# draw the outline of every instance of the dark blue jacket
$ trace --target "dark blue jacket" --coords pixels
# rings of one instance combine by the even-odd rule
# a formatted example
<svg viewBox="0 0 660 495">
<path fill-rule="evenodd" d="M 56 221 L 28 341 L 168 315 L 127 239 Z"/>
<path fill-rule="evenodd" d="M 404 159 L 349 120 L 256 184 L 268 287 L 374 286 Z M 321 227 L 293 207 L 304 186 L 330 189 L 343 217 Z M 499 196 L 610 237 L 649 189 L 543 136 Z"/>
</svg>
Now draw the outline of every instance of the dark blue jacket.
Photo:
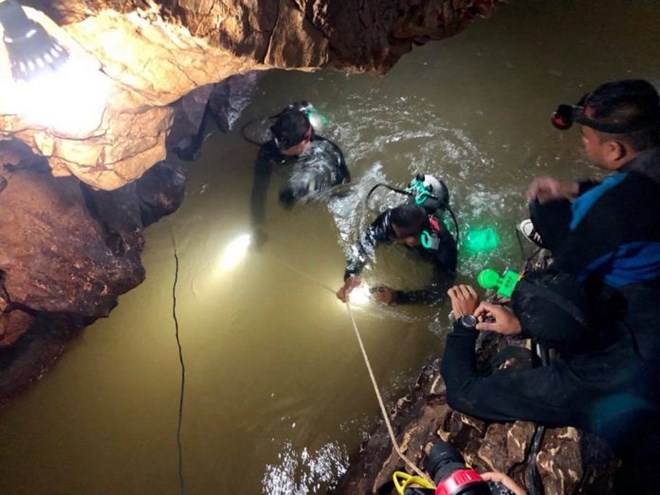
<svg viewBox="0 0 660 495">
<path fill-rule="evenodd" d="M 660 150 L 654 149 L 642 153 L 618 171 L 599 183 L 581 183 L 581 193 L 573 203 L 569 234 L 555 255 L 555 264 L 560 270 L 575 274 L 582 280 L 595 277 L 611 287 L 620 288 L 629 284 L 654 280 L 660 277 Z"/>
</svg>

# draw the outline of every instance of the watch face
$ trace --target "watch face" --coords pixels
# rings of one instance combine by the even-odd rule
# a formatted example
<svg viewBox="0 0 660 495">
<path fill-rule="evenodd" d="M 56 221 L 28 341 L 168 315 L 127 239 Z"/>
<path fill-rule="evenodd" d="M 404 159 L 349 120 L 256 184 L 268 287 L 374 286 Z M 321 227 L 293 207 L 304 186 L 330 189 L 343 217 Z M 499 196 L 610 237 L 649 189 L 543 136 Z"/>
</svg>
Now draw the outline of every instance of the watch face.
<svg viewBox="0 0 660 495">
<path fill-rule="evenodd" d="M 463 315 L 459 320 L 461 324 L 465 327 L 469 328 L 473 328 L 475 327 L 477 323 L 477 319 L 475 316 L 471 315 Z"/>
</svg>

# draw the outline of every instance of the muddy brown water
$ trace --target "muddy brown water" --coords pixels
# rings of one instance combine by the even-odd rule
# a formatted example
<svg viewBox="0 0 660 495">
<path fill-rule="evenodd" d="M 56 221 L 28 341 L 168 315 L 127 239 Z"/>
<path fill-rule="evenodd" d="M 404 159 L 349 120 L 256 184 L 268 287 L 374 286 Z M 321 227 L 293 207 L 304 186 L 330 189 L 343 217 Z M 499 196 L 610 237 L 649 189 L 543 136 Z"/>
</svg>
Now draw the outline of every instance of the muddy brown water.
<svg viewBox="0 0 660 495">
<path fill-rule="evenodd" d="M 0 494 L 173 494 L 178 492 L 176 436 L 180 372 L 171 308 L 174 273 L 173 238 L 179 258 L 177 313 L 186 369 L 186 384 L 182 428 L 183 462 L 187 493 L 313 494 L 332 486 L 378 418 L 378 406 L 344 306 L 327 290 L 341 285 L 345 251 L 359 229 L 375 216 L 361 202 L 369 189 L 380 180 L 401 187 L 419 170 L 439 174 L 447 181 L 462 231 L 491 225 L 500 233 L 501 245 L 495 252 L 474 256 L 461 255 L 460 280 L 471 281 L 482 267 L 518 267 L 521 258 L 513 227 L 525 216 L 524 188 L 536 174 L 578 178 L 592 173 L 579 151 L 578 131 L 558 132 L 549 125 L 549 114 L 558 102 L 572 102 L 604 80 L 643 76 L 660 87 L 660 1 L 570 0 L 510 1 L 491 20 L 478 22 L 456 37 L 415 49 L 384 77 L 329 72 L 303 73 L 274 71 L 265 76 L 235 132 L 210 136 L 200 160 L 190 164 L 186 199 L 178 212 L 147 230 L 146 282 L 122 298 L 110 317 L 91 326 L 42 380 L 0 415 Z M 278 176 L 271 185 L 267 215 L 268 242 L 259 253 L 251 253 L 231 268 L 222 263 L 226 246 L 249 229 L 249 197 L 256 147 L 242 140 L 238 127 L 251 119 L 274 113 L 291 100 L 308 99 L 331 120 L 323 133 L 343 147 L 355 183 L 346 196 L 285 211 L 277 205 Z M 366 302 L 355 308 L 356 318 L 385 401 L 391 401 L 405 393 L 424 363 L 441 354 L 447 323 L 447 307 L 424 308 L 382 307 Z M 429 271 L 399 249 L 385 248 L 364 278 L 397 286 L 423 285 Z M 380 196 L 374 209 L 395 202 L 393 196 Z"/>
</svg>

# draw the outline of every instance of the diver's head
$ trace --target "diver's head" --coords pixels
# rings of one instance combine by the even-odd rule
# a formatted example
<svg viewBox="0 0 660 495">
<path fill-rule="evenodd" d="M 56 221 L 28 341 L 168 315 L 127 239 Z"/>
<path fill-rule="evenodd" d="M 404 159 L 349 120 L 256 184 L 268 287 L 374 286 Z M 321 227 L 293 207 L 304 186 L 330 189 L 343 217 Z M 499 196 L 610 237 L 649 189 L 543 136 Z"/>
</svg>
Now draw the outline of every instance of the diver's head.
<svg viewBox="0 0 660 495">
<path fill-rule="evenodd" d="M 594 91 L 583 96 L 576 105 L 560 105 L 553 115 L 552 122 L 558 129 L 568 129 L 574 121 L 582 125 L 582 141 L 585 152 L 590 161 L 599 167 L 608 170 L 617 170 L 642 151 L 660 146 L 660 99 L 656 88 L 645 80 L 622 80 L 603 84 Z"/>
<path fill-rule="evenodd" d="M 420 237 L 423 231 L 429 229 L 429 221 L 427 213 L 423 207 L 409 204 L 406 204 L 393 208 L 390 213 L 390 217 L 392 228 L 394 232 L 394 242 L 406 245 L 410 247 L 416 247 L 420 242 Z"/>
<path fill-rule="evenodd" d="M 275 123 L 270 129 L 272 133 L 274 141 L 280 153 L 286 156 L 297 156 L 303 153 L 311 141 L 313 134 L 313 129 L 307 116 L 301 111 L 297 109 L 288 109 L 279 115 Z"/>
</svg>

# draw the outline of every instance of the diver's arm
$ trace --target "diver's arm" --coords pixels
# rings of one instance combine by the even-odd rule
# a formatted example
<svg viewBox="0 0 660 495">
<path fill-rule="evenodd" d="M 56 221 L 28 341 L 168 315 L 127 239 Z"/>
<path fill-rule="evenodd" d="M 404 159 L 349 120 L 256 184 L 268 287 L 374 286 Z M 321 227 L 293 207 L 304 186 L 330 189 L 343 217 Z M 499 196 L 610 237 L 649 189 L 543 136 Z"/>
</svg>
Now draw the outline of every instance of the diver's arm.
<svg viewBox="0 0 660 495">
<path fill-rule="evenodd" d="M 261 147 L 256 161 L 251 196 L 251 216 L 252 226 L 255 228 L 262 226 L 265 221 L 265 204 L 272 171 L 272 150 L 270 150 L 270 143 L 267 143 Z"/>
<path fill-rule="evenodd" d="M 375 248 L 380 244 L 390 241 L 389 235 L 390 223 L 390 210 L 387 210 L 378 216 L 365 232 L 361 233 L 357 243 L 352 246 L 350 256 L 347 263 L 344 275 L 344 280 L 353 276 L 359 276 L 366 264 L 373 255 Z"/>
<path fill-rule="evenodd" d="M 438 248 L 433 255 L 433 272 L 431 282 L 428 287 L 423 289 L 406 291 L 395 291 L 393 302 L 399 304 L 411 304 L 434 303 L 444 301 L 447 291 L 454 283 L 457 265 L 457 250 L 456 243 L 452 235 L 447 230 L 443 230 L 438 234 L 440 237 L 440 242 Z"/>
<path fill-rule="evenodd" d="M 337 161 L 338 159 L 337 168 L 337 183 L 342 184 L 350 183 L 351 179 L 350 172 L 347 166 L 343 153 L 339 147 L 335 143 L 331 142 L 337 154 Z"/>
<path fill-rule="evenodd" d="M 408 291 L 398 290 L 394 291 L 393 303 L 400 304 L 431 304 L 441 302 L 445 300 L 447 290 L 454 284 L 455 278 L 455 273 L 445 273 L 440 277 L 435 278 L 427 288 L 415 290 L 406 290 Z"/>
<path fill-rule="evenodd" d="M 475 417 L 490 421 L 513 421 L 518 420 L 533 421 L 550 425 L 576 425 L 575 401 L 579 402 L 579 390 L 571 382 L 571 372 L 563 360 L 555 359 L 549 365 L 529 370 L 512 371 L 506 370 L 496 371 L 489 376 L 479 376 L 476 369 L 475 343 L 479 332 L 466 328 L 456 321 L 453 331 L 447 335 L 445 350 L 441 365 L 441 373 L 445 381 L 448 405 L 453 409 Z"/>
</svg>

